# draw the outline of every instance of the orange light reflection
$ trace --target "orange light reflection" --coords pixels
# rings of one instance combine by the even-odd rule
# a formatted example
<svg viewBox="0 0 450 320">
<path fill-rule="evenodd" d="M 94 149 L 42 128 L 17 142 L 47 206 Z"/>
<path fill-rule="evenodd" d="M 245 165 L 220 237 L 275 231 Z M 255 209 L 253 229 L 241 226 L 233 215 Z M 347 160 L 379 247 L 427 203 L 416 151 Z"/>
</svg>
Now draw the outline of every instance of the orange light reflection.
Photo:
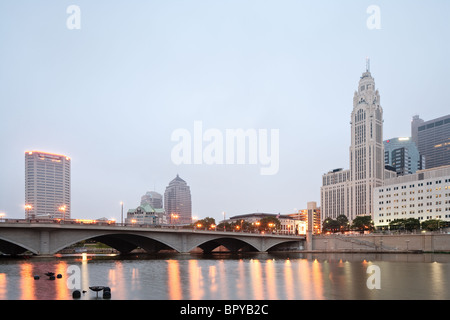
<svg viewBox="0 0 450 320">
<path fill-rule="evenodd" d="M 20 274 L 21 282 L 20 280 L 21 296 L 20 300 L 34 300 L 36 299 L 35 294 L 35 285 L 33 276 L 32 271 L 33 271 L 33 267 L 31 263 L 22 263 L 20 266 Z"/>
<path fill-rule="evenodd" d="M 169 295 L 169 299 L 176 300 L 180 300 L 182 299 L 182 295 L 180 279 L 180 275 L 179 264 L 177 260 L 168 260 L 168 281 Z"/>
</svg>

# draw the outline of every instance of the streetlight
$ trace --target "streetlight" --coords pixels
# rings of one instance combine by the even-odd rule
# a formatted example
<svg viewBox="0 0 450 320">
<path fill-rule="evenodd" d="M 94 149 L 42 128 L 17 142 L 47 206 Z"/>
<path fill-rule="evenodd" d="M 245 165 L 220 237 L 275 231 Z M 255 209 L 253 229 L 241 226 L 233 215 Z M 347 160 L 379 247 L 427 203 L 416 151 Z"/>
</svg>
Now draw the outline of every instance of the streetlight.
<svg viewBox="0 0 450 320">
<path fill-rule="evenodd" d="M 32 206 L 28 204 L 29 205 L 25 205 L 26 214 L 26 218 L 29 219 L 30 219 L 29 212 L 32 208 Z"/>
<path fill-rule="evenodd" d="M 224 216 L 223 220 L 224 228 L 224 233 L 226 231 L 226 227 L 225 216 L 226 215 L 225 211 L 221 212 L 223 213 L 223 218 Z"/>
<path fill-rule="evenodd" d="M 123 201 L 120 202 L 121 208 L 121 225 L 123 225 Z"/>
<path fill-rule="evenodd" d="M 179 218 L 179 215 L 177 214 L 172 213 L 171 216 L 171 224 L 173 224 L 172 219 L 176 219 L 175 220 Z"/>
<path fill-rule="evenodd" d="M 259 234 L 261 232 L 259 228 L 261 223 L 259 222 L 261 221 L 256 221 L 255 223 L 257 231 Z"/>
<path fill-rule="evenodd" d="M 58 209 L 62 214 L 63 219 L 61 220 L 65 221 L 65 217 L 66 205 L 63 205 L 58 208 Z"/>
</svg>

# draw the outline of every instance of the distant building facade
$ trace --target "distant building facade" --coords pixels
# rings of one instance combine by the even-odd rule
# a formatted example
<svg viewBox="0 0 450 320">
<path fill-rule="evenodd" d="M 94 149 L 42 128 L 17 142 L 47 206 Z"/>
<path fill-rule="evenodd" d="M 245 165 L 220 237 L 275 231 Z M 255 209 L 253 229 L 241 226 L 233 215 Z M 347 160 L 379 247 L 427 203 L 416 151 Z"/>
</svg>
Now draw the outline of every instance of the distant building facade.
<svg viewBox="0 0 450 320">
<path fill-rule="evenodd" d="M 146 205 L 146 204 L 150 205 L 154 208 L 156 209 L 160 209 L 163 208 L 163 196 L 160 194 L 154 191 L 147 191 L 146 194 L 141 197 L 141 205 Z"/>
<path fill-rule="evenodd" d="M 149 204 L 144 204 L 134 209 L 130 209 L 127 213 L 127 217 L 125 221 L 126 224 L 147 225 L 164 225 L 168 224 L 167 217 L 164 211 L 164 209 L 160 208 L 154 208 Z"/>
<path fill-rule="evenodd" d="M 68 156 L 40 151 L 27 151 L 25 154 L 25 219 L 70 219 L 71 213 L 71 160 Z"/>
<path fill-rule="evenodd" d="M 450 115 L 448 115 L 427 121 L 422 120 L 418 115 L 413 117 L 411 124 L 411 135 L 412 139 L 416 144 L 421 155 L 425 157 L 427 169 L 450 165 Z"/>
<path fill-rule="evenodd" d="M 432 219 L 438 219 L 446 221 L 450 221 L 450 165 L 436 168 L 417 171 L 416 173 L 385 180 L 384 186 L 375 188 L 374 196 L 375 210 L 373 219 L 375 227 L 380 228 L 387 228 L 391 222 L 397 219 L 404 219 L 413 218 L 417 219 L 421 222 Z"/>
<path fill-rule="evenodd" d="M 176 178 L 173 179 L 166 188 L 164 195 L 164 208 L 169 220 L 169 224 L 190 224 L 192 221 L 192 210 L 191 195 L 190 188 L 184 180 L 180 178 L 178 174 L 177 174 Z"/>
<path fill-rule="evenodd" d="M 292 214 L 288 214 L 288 216 L 293 218 L 293 219 L 301 221 L 305 223 L 307 232 L 311 229 L 312 234 L 320 234 L 322 229 L 321 214 L 320 208 L 318 207 L 316 202 L 307 202 L 307 209 L 298 210 L 297 212 Z M 311 217 L 311 221 L 309 221 L 308 217 Z"/>
<path fill-rule="evenodd" d="M 402 137 L 398 138 L 394 138 L 383 141 L 385 153 L 385 165 L 393 166 L 398 176 L 415 173 L 416 171 L 425 169 L 425 158 L 420 154 L 416 145 L 412 138 L 408 137 Z"/>
</svg>

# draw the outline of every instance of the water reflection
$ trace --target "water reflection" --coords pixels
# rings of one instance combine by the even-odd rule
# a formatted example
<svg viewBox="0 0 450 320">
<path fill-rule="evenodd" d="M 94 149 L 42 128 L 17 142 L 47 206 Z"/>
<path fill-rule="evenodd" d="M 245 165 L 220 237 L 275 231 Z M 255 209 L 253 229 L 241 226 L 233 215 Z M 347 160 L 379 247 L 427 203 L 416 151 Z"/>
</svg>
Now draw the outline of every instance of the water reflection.
<svg viewBox="0 0 450 320">
<path fill-rule="evenodd" d="M 91 256 L 61 257 L 52 260 L 35 258 L 28 260 L 0 259 L 0 299 L 71 299 L 72 290 L 67 287 L 67 268 L 72 265 L 78 265 L 80 272 L 80 289 L 86 291 L 80 299 L 94 299 L 96 294 L 89 290 L 89 286 L 98 285 L 110 286 L 113 299 L 191 299 L 195 300 L 212 299 L 226 300 L 233 299 L 255 299 L 259 300 L 294 299 L 450 299 L 450 257 L 426 257 L 422 255 L 415 255 L 399 257 L 395 255 L 382 256 L 330 255 L 276 255 L 262 254 L 250 256 L 216 256 L 202 257 L 175 255 L 169 258 L 149 257 L 130 258 Z M 381 271 L 381 290 L 371 290 L 365 285 L 368 277 L 367 268 L 373 264 L 378 265 Z M 63 274 L 63 279 L 49 280 L 43 275 L 48 271 Z M 41 280 L 34 280 L 33 275 L 41 275 Z"/>
<path fill-rule="evenodd" d="M 183 298 L 182 295 L 180 279 L 180 271 L 179 264 L 178 260 L 168 260 L 168 283 L 169 295 L 169 299 L 175 300 L 179 300 Z"/>
<path fill-rule="evenodd" d="M 271 300 L 277 300 L 278 298 L 277 292 L 276 277 L 276 272 L 275 263 L 273 259 L 267 259 L 266 262 L 265 268 L 266 280 L 268 297 L 267 298 Z"/>
<path fill-rule="evenodd" d="M 259 260 L 252 259 L 250 262 L 250 270 L 251 286 L 253 294 L 251 298 L 249 299 L 263 300 L 264 298 L 264 293 L 262 285 L 263 284 L 262 273 L 261 265 Z M 245 279 L 240 279 L 241 282 Z"/>
<path fill-rule="evenodd" d="M 0 300 L 5 300 L 7 296 L 7 275 L 4 273 L 0 273 Z"/>
<path fill-rule="evenodd" d="M 201 270 L 201 267 L 198 266 L 198 261 L 196 260 L 189 260 L 188 265 L 189 263 L 189 267 L 188 271 L 190 276 L 189 278 L 190 282 L 190 286 L 191 298 L 195 300 L 199 300 L 203 298 L 204 292 L 204 288 L 203 290 L 204 283 Z"/>
<path fill-rule="evenodd" d="M 33 267 L 31 263 L 23 263 L 21 266 L 20 270 L 20 274 L 21 282 L 20 280 L 21 295 L 20 299 L 23 300 L 34 300 L 35 298 L 35 293 L 34 280 L 32 270 L 33 272 Z"/>
</svg>

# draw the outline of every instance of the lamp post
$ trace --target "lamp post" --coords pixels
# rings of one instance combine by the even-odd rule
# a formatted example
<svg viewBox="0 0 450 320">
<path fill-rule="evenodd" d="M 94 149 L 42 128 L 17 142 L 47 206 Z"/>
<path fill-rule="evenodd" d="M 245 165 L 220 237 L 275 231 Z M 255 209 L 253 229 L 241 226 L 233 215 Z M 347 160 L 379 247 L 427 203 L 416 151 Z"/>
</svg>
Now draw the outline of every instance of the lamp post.
<svg viewBox="0 0 450 320">
<path fill-rule="evenodd" d="M 123 201 L 120 202 L 121 208 L 121 224 L 123 227 Z"/>
<path fill-rule="evenodd" d="M 32 206 L 28 204 L 29 205 L 25 205 L 26 215 L 26 219 L 29 220 L 30 220 L 30 215 L 29 217 L 30 211 L 32 208 Z"/>
<path fill-rule="evenodd" d="M 58 209 L 62 214 L 62 220 L 65 221 L 65 215 L 66 209 L 66 205 L 63 205 L 58 208 Z"/>
<path fill-rule="evenodd" d="M 175 219 L 175 225 L 176 223 L 176 219 L 180 218 L 179 217 L 179 215 L 177 214 L 172 213 L 171 216 L 171 224 L 174 224 L 172 220 L 173 219 Z"/>
<path fill-rule="evenodd" d="M 225 211 L 221 212 L 223 213 L 223 217 L 225 218 L 223 218 L 224 232 L 226 231 L 226 227 L 225 216 L 226 215 Z"/>
</svg>

